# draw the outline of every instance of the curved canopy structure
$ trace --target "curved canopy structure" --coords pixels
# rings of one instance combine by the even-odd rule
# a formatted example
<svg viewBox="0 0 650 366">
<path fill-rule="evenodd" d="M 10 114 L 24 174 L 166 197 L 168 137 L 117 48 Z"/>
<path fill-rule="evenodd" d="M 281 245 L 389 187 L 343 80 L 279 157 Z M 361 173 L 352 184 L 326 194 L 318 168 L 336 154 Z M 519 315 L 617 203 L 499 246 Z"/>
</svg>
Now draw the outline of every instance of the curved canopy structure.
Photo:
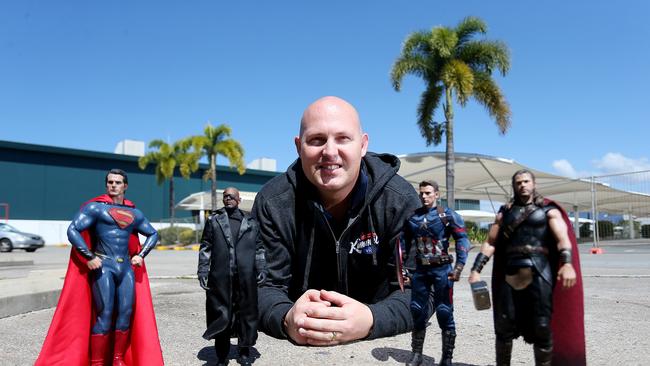
<svg viewBox="0 0 650 366">
<path fill-rule="evenodd" d="M 514 172 L 521 169 L 527 169 L 535 174 L 538 191 L 543 195 L 562 204 L 567 211 L 574 211 L 576 207 L 580 211 L 591 211 L 593 202 L 597 211 L 619 214 L 632 214 L 636 216 L 650 216 L 650 195 L 617 189 L 599 181 L 597 176 L 592 185 L 592 179 L 571 179 L 527 167 L 513 160 L 477 154 L 455 153 L 455 199 L 472 199 L 505 202 L 511 197 L 511 177 Z M 399 174 L 416 187 L 423 180 L 434 180 L 438 182 L 441 191 L 445 192 L 445 152 L 431 152 L 400 155 L 401 165 Z"/>
</svg>

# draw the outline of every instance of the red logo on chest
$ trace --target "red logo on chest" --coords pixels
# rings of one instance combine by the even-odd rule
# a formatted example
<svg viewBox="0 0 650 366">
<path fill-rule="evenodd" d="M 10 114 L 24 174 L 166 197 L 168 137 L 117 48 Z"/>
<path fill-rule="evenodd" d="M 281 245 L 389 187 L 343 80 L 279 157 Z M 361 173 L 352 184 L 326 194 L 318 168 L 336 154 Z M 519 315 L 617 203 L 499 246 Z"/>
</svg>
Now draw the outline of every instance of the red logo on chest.
<svg viewBox="0 0 650 366">
<path fill-rule="evenodd" d="M 109 214 L 114 220 L 121 229 L 123 229 L 133 223 L 135 217 L 132 211 L 126 209 L 120 208 L 109 208 Z"/>
</svg>

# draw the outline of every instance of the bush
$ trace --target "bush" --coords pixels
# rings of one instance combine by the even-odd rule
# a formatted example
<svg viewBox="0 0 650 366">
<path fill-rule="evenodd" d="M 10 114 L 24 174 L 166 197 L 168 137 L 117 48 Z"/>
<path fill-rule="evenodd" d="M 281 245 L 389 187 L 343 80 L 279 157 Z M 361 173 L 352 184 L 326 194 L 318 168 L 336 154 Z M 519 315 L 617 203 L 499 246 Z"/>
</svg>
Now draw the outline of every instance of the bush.
<svg viewBox="0 0 650 366">
<path fill-rule="evenodd" d="M 477 224 L 475 222 L 471 221 L 465 221 L 465 227 L 467 232 L 471 231 L 477 227 Z"/>
<path fill-rule="evenodd" d="M 612 222 L 608 221 L 598 221 L 598 233 L 600 238 L 606 238 L 613 237 L 614 235 L 614 225 Z"/>
<path fill-rule="evenodd" d="M 161 245 L 185 244 L 182 239 L 184 236 L 191 235 L 193 239 L 194 232 L 192 229 L 184 227 L 174 226 L 176 227 L 170 227 L 158 230 Z M 188 231 L 191 234 L 187 234 Z"/>
<path fill-rule="evenodd" d="M 487 241 L 488 235 L 488 229 L 481 228 L 472 222 L 466 222 L 466 231 L 470 242 L 474 244 L 482 244 Z"/>
<path fill-rule="evenodd" d="M 201 231 L 188 229 L 189 230 L 182 231 L 179 236 L 179 239 L 181 243 L 185 245 L 197 243 L 200 240 L 202 232 Z"/>
<path fill-rule="evenodd" d="M 641 233 L 643 238 L 650 238 L 650 225 L 642 225 L 641 228 Z"/>
<path fill-rule="evenodd" d="M 592 236 L 592 232 L 590 228 L 591 223 L 584 223 L 580 225 L 579 230 L 579 234 L 581 238 L 588 238 Z"/>
</svg>

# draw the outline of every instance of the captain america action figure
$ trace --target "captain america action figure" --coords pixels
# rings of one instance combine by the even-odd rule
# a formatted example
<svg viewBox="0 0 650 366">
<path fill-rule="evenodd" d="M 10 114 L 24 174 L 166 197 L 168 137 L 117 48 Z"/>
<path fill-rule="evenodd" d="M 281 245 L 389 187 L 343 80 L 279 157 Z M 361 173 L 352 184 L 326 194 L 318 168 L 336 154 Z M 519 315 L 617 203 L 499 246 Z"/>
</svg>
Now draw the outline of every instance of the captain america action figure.
<svg viewBox="0 0 650 366">
<path fill-rule="evenodd" d="M 453 313 L 453 283 L 459 280 L 470 246 L 462 217 L 450 209 L 437 206 L 439 195 L 438 184 L 433 181 L 422 181 L 419 185 L 419 194 L 423 206 L 415 211 L 404 226 L 405 253 L 410 253 L 412 245 L 415 244 L 415 256 L 416 268 L 412 277 L 411 308 L 414 324 L 412 335 L 412 359 L 406 364 L 416 366 L 423 362 L 423 345 L 426 333 L 426 324 L 432 312 L 436 312 L 438 324 L 442 331 L 442 354 L 440 365 L 451 365 L 456 335 Z M 452 270 L 453 256 L 448 253 L 449 241 L 452 236 L 455 242 L 456 262 Z M 430 303 L 431 290 L 433 290 L 433 309 Z"/>
</svg>

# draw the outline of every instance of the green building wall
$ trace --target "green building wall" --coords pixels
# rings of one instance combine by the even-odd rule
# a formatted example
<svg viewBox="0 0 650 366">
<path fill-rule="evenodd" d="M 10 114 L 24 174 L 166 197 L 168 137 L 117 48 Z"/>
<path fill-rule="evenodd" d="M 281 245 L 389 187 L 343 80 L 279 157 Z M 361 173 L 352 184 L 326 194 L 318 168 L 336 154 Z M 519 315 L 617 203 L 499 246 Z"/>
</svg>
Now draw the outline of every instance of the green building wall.
<svg viewBox="0 0 650 366">
<path fill-rule="evenodd" d="M 127 173 L 129 181 L 126 197 L 134 202 L 152 222 L 169 219 L 169 181 L 157 185 L 154 171 L 154 165 L 150 165 L 144 170 L 139 169 L 137 162 L 139 157 L 116 154 L 12 142 L 0 140 L 0 203 L 8 203 L 10 219 L 41 220 L 70 220 L 78 210 L 81 204 L 91 198 L 105 193 L 104 177 L 107 171 L 112 168 L 124 169 Z M 244 175 L 239 175 L 235 170 L 228 167 L 217 166 L 217 185 L 220 190 L 228 186 L 235 186 L 241 191 L 257 192 L 264 183 L 280 173 L 247 169 Z M 192 193 L 210 190 L 210 182 L 201 179 L 209 166 L 201 164 L 200 169 L 185 180 L 178 174 L 174 177 L 175 203 Z M 176 209 L 176 217 L 189 217 L 192 213 Z M 6 215 L 0 207 L 0 217 Z"/>
</svg>

